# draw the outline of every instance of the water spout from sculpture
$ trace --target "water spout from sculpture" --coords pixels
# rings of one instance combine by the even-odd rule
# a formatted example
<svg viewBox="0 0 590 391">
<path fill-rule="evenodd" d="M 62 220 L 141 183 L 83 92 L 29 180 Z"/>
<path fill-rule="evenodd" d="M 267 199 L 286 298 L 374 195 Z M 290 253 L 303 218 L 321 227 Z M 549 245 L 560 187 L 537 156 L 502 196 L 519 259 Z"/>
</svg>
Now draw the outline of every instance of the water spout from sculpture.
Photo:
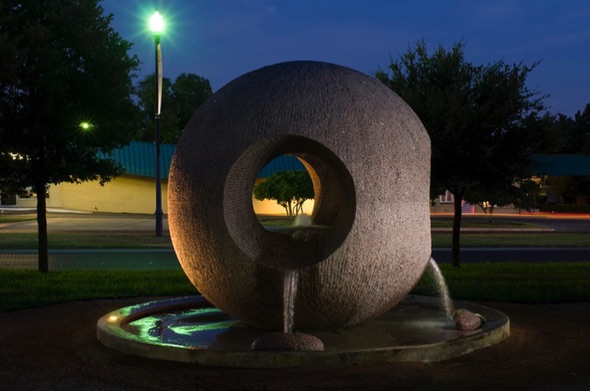
<svg viewBox="0 0 590 391">
<path fill-rule="evenodd" d="M 463 308 L 455 309 L 453 302 L 450 296 L 449 290 L 445 280 L 436 261 L 431 257 L 428 264 L 428 270 L 436 285 L 441 303 L 441 307 L 444 309 L 447 320 L 454 322 L 455 328 L 463 331 L 475 330 L 481 327 L 485 323 L 485 319 L 480 315 L 472 312 Z"/>
<path fill-rule="evenodd" d="M 283 296 L 283 333 L 292 333 L 293 331 L 294 318 L 295 314 L 295 303 L 297 292 L 297 288 L 299 276 L 299 271 L 296 269 L 289 269 L 284 271 Z M 294 239 L 299 233 L 296 228 L 310 227 L 312 224 L 312 219 L 309 215 L 303 214 L 298 214 L 295 219 L 292 225 L 295 229 L 291 234 Z"/>
<path fill-rule="evenodd" d="M 292 333 L 293 329 L 295 310 L 295 301 L 297 293 L 297 287 L 299 276 L 299 271 L 295 269 L 285 270 L 284 276 L 283 295 L 283 333 Z"/>
<path fill-rule="evenodd" d="M 252 345 L 252 350 L 298 351 L 323 351 L 324 347 L 323 342 L 317 337 L 307 334 L 293 331 L 295 321 L 295 308 L 300 270 L 294 268 L 284 270 L 283 283 L 283 329 L 282 333 L 271 333 L 263 336 L 254 341 Z M 293 224 L 286 230 L 291 236 L 292 240 L 301 240 L 304 235 L 305 229 L 312 227 L 312 220 L 310 216 L 302 214 L 297 216 Z"/>
<path fill-rule="evenodd" d="M 439 296 L 441 303 L 441 305 L 445 311 L 446 316 L 448 320 L 453 320 L 454 306 L 449 293 L 448 287 L 440 269 L 436 261 L 431 257 L 428 264 L 428 271 L 435 283 Z"/>
</svg>

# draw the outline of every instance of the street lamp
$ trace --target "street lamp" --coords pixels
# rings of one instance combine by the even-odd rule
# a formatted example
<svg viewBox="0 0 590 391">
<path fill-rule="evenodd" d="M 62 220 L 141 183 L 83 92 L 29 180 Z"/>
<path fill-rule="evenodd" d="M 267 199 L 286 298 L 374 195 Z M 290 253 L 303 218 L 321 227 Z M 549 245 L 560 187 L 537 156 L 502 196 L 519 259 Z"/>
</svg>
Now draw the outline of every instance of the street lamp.
<svg viewBox="0 0 590 391">
<path fill-rule="evenodd" d="M 85 121 L 84 121 L 79 124 L 79 128 L 84 131 L 87 131 L 92 130 L 93 126 L 93 124 L 89 122 Z"/>
<path fill-rule="evenodd" d="M 156 224 L 155 228 L 156 232 L 156 236 L 163 236 L 163 216 L 162 205 L 161 182 L 161 173 L 160 150 L 161 137 L 160 132 L 161 107 L 162 99 L 162 60 L 160 40 L 161 35 L 164 26 L 163 19 L 160 13 L 157 10 L 150 19 L 150 27 L 154 36 L 155 48 L 156 80 L 155 115 L 154 119 L 155 135 L 155 147 L 156 193 L 156 207 L 155 214 Z"/>
</svg>

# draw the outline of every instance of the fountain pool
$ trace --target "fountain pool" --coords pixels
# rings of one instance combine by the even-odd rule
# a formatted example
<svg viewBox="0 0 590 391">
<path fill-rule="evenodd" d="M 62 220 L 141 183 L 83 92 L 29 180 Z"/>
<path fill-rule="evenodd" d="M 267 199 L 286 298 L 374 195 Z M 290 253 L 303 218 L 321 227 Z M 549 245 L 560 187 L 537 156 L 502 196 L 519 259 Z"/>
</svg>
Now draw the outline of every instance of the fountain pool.
<svg viewBox="0 0 590 391">
<path fill-rule="evenodd" d="M 248 326 L 216 309 L 201 296 L 185 297 L 145 303 L 119 309 L 103 316 L 98 322 L 97 337 L 104 345 L 127 353 L 150 358 L 213 366 L 282 368 L 288 367 L 340 366 L 371 364 L 400 361 L 441 361 L 498 343 L 509 336 L 509 319 L 505 314 L 488 307 L 462 302 L 454 304 L 483 315 L 487 321 L 481 328 L 471 331 L 458 331 L 441 308 L 437 298 L 410 295 L 393 309 L 378 317 L 356 326 L 322 330 L 307 330 L 306 332 L 322 340 L 326 350 L 316 352 L 294 351 L 251 351 L 252 342 L 269 331 Z"/>
<path fill-rule="evenodd" d="M 439 271 L 431 258 L 430 191 L 430 139 L 423 124 L 405 101 L 376 79 L 348 68 L 322 62 L 294 61 L 265 67 L 242 76 L 220 89 L 197 110 L 179 138 L 168 176 L 168 220 L 172 242 L 180 264 L 191 283 L 203 295 L 151 302 L 123 308 L 101 317 L 97 325 L 97 336 L 104 345 L 124 352 L 159 359 L 229 367 L 289 367 L 354 365 L 401 361 L 440 361 L 497 343 L 509 335 L 509 320 L 505 315 L 492 309 L 467 303 L 447 303 L 448 312 L 438 306 L 438 298 L 407 296 L 428 268 Z M 285 232 L 263 228 L 252 207 L 252 192 L 260 171 L 274 157 L 287 154 L 295 156 L 310 174 L 314 191 L 314 208 L 307 220 Z M 456 318 L 449 318 L 450 308 L 461 308 Z"/>
</svg>

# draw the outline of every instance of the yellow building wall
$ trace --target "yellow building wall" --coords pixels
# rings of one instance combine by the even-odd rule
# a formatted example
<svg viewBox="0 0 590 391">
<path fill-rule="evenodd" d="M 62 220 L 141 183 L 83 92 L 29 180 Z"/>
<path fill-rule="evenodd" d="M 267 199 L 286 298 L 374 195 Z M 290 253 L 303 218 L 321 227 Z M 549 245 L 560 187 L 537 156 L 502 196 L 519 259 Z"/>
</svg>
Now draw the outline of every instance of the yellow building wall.
<svg viewBox="0 0 590 391">
<path fill-rule="evenodd" d="M 155 210 L 155 184 L 154 179 L 124 175 L 116 178 L 102 186 L 96 181 L 77 184 L 65 183 L 55 186 L 50 186 L 49 192 L 48 207 L 79 211 L 113 213 L 124 213 L 153 214 Z M 259 201 L 252 197 L 252 206 L 256 215 L 286 216 L 285 209 L 272 200 Z M 167 181 L 162 181 L 162 211 L 167 214 Z M 315 200 L 309 200 L 304 203 L 303 208 L 304 213 L 312 215 Z"/>
<path fill-rule="evenodd" d="M 74 210 L 94 212 L 123 213 L 154 214 L 155 210 L 155 180 L 148 178 L 129 176 L 120 176 L 102 186 L 96 181 L 77 184 L 63 183 L 50 190 L 50 198 L 53 198 L 53 193 L 58 191 L 60 202 L 59 208 Z M 167 181 L 162 181 L 162 211 L 167 214 Z"/>
<path fill-rule="evenodd" d="M 46 208 L 60 208 L 61 204 L 61 192 L 58 186 L 50 185 L 48 192 L 49 196 L 46 200 Z M 17 206 L 21 208 L 36 208 L 37 204 L 37 196 L 34 194 L 27 198 L 19 197 L 17 199 Z"/>
</svg>

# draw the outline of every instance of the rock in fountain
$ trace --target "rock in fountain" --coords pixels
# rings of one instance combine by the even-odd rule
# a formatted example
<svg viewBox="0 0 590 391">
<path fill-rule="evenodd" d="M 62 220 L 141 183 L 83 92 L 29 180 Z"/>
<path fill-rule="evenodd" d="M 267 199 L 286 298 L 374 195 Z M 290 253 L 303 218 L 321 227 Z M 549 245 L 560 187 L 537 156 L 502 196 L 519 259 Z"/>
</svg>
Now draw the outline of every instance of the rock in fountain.
<svg viewBox="0 0 590 391">
<path fill-rule="evenodd" d="M 269 333 L 255 340 L 252 346 L 252 350 L 259 351 L 324 351 L 324 343 L 318 338 L 309 334 L 299 333 L 291 333 L 283 332 L 281 333 Z"/>
<path fill-rule="evenodd" d="M 458 309 L 454 311 L 453 318 L 455 322 L 456 328 L 459 330 L 474 330 L 478 329 L 483 325 L 483 321 L 481 316 L 465 309 Z"/>
<path fill-rule="evenodd" d="M 276 64 L 244 75 L 226 85 L 201 106 L 185 128 L 177 146 L 169 177 L 168 199 L 170 232 L 179 261 L 190 280 L 214 306 L 252 326 L 275 330 L 282 328 L 283 270 L 300 269 L 298 296 L 295 306 L 294 329 L 299 330 L 352 326 L 385 312 L 400 302 L 421 277 L 430 258 L 431 246 L 429 209 L 430 145 L 429 137 L 417 116 L 401 98 L 376 79 L 351 69 L 331 64 L 305 61 Z M 310 172 L 316 196 L 313 223 L 329 228 L 300 242 L 289 235 L 264 230 L 252 209 L 252 190 L 258 173 L 267 162 L 284 153 L 296 156 Z"/>
</svg>

